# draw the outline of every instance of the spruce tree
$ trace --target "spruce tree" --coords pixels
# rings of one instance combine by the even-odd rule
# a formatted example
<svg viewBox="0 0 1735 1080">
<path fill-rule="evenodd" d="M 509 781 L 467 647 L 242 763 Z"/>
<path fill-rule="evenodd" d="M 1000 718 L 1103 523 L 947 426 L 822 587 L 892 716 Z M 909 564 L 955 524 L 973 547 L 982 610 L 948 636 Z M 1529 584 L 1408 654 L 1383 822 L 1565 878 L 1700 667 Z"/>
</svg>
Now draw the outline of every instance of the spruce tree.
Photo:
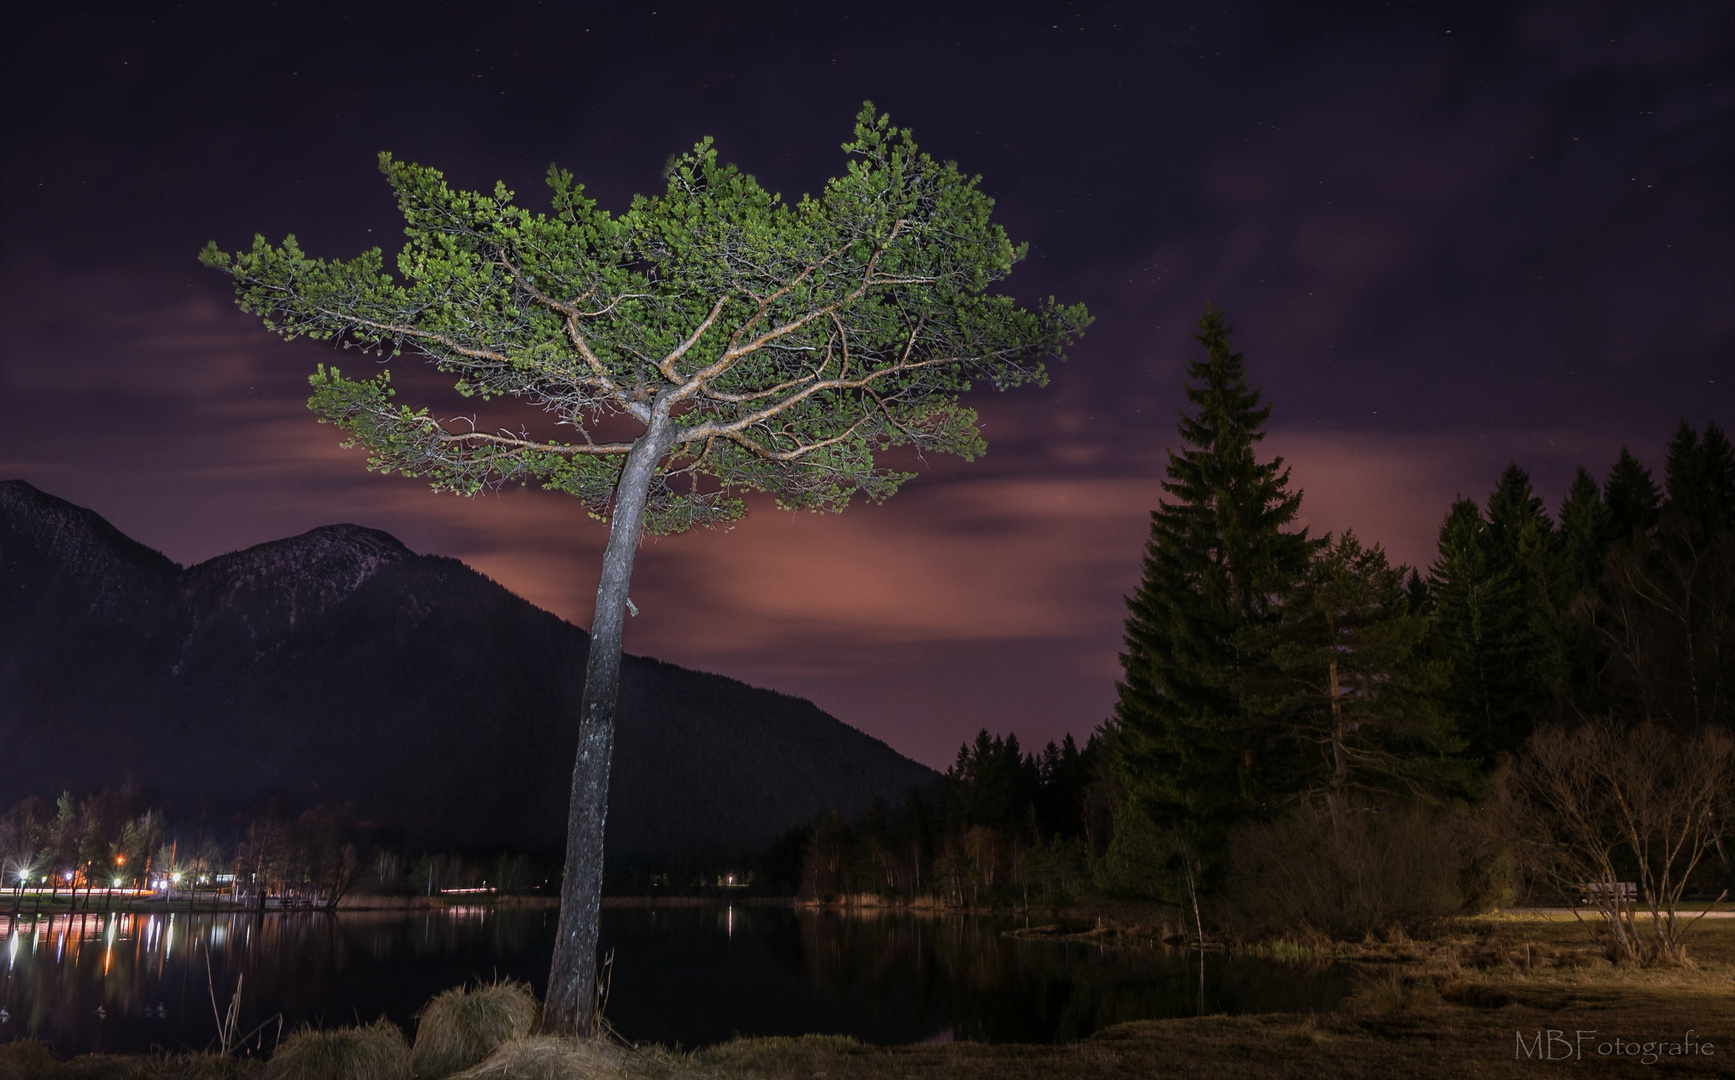
<svg viewBox="0 0 1735 1080">
<path fill-rule="evenodd" d="M 1715 422 L 1707 424 L 1703 438 L 1683 420 L 1671 441 L 1665 465 L 1666 516 L 1673 519 L 1676 528 L 1707 542 L 1735 527 L 1735 449 Z"/>
<path fill-rule="evenodd" d="M 1535 707 L 1543 695 L 1534 680 L 1534 640 L 1524 581 L 1518 565 L 1503 558 L 1509 549 L 1505 539 L 1491 536 L 1490 526 L 1473 500 L 1460 498 L 1453 504 L 1440 530 L 1439 558 L 1431 570 L 1435 622 L 1450 671 L 1445 698 L 1471 757 L 1490 767 L 1501 753 L 1515 749 L 1529 734 Z"/>
<path fill-rule="evenodd" d="M 1660 511 L 1661 495 L 1649 471 L 1623 445 L 1616 463 L 1612 466 L 1604 487 L 1604 501 L 1609 511 L 1609 528 L 1613 541 L 1630 541 L 1636 533 L 1649 533 L 1656 525 Z"/>
<path fill-rule="evenodd" d="M 1609 563 L 1607 638 L 1636 697 L 1634 713 L 1684 726 L 1735 722 L 1735 501 L 1735 450 L 1717 424 L 1708 424 L 1702 436 L 1683 421 L 1670 443 L 1665 466 L 1666 497 L 1649 532 L 1636 532 Z"/>
<path fill-rule="evenodd" d="M 1517 579 L 1524 632 L 1513 660 L 1522 668 L 1519 676 L 1525 688 L 1522 704 L 1532 712 L 1532 719 L 1553 708 L 1557 716 L 1566 699 L 1568 639 L 1561 622 L 1570 602 L 1569 588 L 1561 561 L 1561 538 L 1531 483 L 1529 474 L 1515 463 L 1508 464 L 1488 500 L 1488 538 L 1493 565 Z"/>
<path fill-rule="evenodd" d="M 1588 471 L 1580 467 L 1561 505 L 1559 535 L 1559 576 L 1562 592 L 1575 602 L 1594 591 L 1601 578 L 1602 564 L 1616 535 L 1612 511 Z"/>
<path fill-rule="evenodd" d="M 1015 733 L 991 737 L 984 727 L 973 742 L 961 745 L 953 766 L 945 773 L 946 810 L 952 824 L 965 827 L 983 826 L 1028 832 L 1030 808 L 1036 800 L 1040 784 L 1040 769 L 1036 758 L 1024 754 Z"/>
<path fill-rule="evenodd" d="M 1562 665 L 1561 698 L 1565 711 L 1573 715 L 1592 715 L 1605 709 L 1600 678 L 1604 666 L 1594 624 L 1607 556 L 1617 535 L 1612 512 L 1593 478 L 1580 467 L 1561 506 L 1556 584 L 1559 601 L 1555 625 Z"/>
<path fill-rule="evenodd" d="M 1045 836 L 1075 837 L 1081 835 L 1085 790 L 1090 780 L 1090 760 L 1080 750 L 1073 736 L 1069 732 L 1058 745 L 1051 741 L 1047 744 L 1039 761 L 1040 781 L 1037 799 L 1038 822 Z"/>
<path fill-rule="evenodd" d="M 1239 684 L 1243 705 L 1250 715 L 1262 717 L 1286 745 L 1280 759 L 1287 773 L 1271 778 L 1283 793 L 1305 803 L 1321 799 L 1336 823 L 1357 800 L 1459 793 L 1465 769 L 1455 755 L 1463 748 L 1439 699 L 1446 679 L 1445 667 L 1427 646 L 1432 632 L 1427 616 L 1413 608 L 1404 583 L 1409 567 L 1391 565 L 1380 545 L 1364 546 L 1351 530 L 1321 547 L 1305 579 L 1287 597 L 1278 620 L 1243 632 L 1247 651 L 1270 658 Z"/>
<path fill-rule="evenodd" d="M 1144 816 L 1161 833 L 1197 854 L 1212 849 L 1229 826 L 1261 808 L 1274 740 L 1241 707 L 1235 686 L 1261 659 L 1246 653 L 1241 633 L 1272 619 L 1283 595 L 1306 573 L 1312 547 L 1304 529 L 1289 531 L 1298 516 L 1302 493 L 1289 487 L 1290 474 L 1280 457 L 1261 463 L 1256 452 L 1272 408 L 1248 385 L 1244 356 L 1230 348 L 1231 329 L 1220 309 L 1207 305 L 1194 335 L 1206 356 L 1188 365 L 1186 395 L 1193 411 L 1182 410 L 1179 427 L 1183 449 L 1169 454 L 1163 499 L 1153 513 L 1140 584 L 1128 603 L 1122 680 L 1115 712 L 1117 772 L 1128 798 L 1127 811 Z"/>
</svg>

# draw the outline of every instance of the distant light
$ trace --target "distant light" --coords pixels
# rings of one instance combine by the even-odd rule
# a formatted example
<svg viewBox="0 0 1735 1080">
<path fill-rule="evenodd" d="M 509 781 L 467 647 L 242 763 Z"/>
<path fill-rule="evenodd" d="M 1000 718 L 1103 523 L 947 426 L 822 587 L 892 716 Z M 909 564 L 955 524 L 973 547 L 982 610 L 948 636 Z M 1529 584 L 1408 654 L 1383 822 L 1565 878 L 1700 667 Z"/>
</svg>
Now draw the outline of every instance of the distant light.
<svg viewBox="0 0 1735 1080">
<path fill-rule="evenodd" d="M 71 882 L 75 875 L 71 872 L 67 872 L 64 876 L 64 878 L 67 882 Z"/>
<path fill-rule="evenodd" d="M 179 883 L 181 879 L 182 875 L 179 873 L 175 873 L 171 875 L 172 879 L 175 883 Z"/>
<path fill-rule="evenodd" d="M 118 888 L 123 885 L 123 880 L 119 878 L 115 878 L 113 883 L 114 887 Z"/>
</svg>

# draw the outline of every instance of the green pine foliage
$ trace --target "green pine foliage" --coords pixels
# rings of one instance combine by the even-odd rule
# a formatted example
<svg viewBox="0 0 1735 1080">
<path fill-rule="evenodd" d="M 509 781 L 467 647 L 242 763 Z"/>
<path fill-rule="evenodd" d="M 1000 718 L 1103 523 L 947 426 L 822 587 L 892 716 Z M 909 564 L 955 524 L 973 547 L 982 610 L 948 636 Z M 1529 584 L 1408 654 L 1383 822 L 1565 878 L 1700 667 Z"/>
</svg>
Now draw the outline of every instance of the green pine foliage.
<svg viewBox="0 0 1735 1080">
<path fill-rule="evenodd" d="M 1302 502 L 1280 457 L 1261 462 L 1256 451 L 1272 409 L 1248 383 L 1244 356 L 1230 347 L 1230 327 L 1221 311 L 1208 305 L 1194 335 L 1206 356 L 1188 365 L 1186 394 L 1193 410 L 1182 412 L 1179 428 L 1183 449 L 1170 453 L 1162 503 L 1154 511 L 1139 587 L 1128 602 L 1123 669 L 1114 719 L 1118 743 L 1117 770 L 1133 811 L 1199 847 L 1207 847 L 1232 823 L 1256 811 L 1269 797 L 1272 739 L 1242 707 L 1236 687 L 1264 661 L 1249 651 L 1245 632 L 1274 620 L 1283 597 L 1307 572 L 1312 544 L 1304 529 L 1292 530 Z"/>
<path fill-rule="evenodd" d="M 788 203 L 719 157 L 709 138 L 673 161 L 664 193 L 639 197 L 619 216 L 600 208 L 564 170 L 550 168 L 551 213 L 522 209 L 502 185 L 490 193 L 453 190 L 439 171 L 381 154 L 380 166 L 397 195 L 409 238 L 391 275 L 378 248 L 345 262 L 310 257 L 291 235 L 278 247 L 257 236 L 250 250 L 229 254 L 210 244 L 201 260 L 233 277 L 239 304 L 287 339 L 302 336 L 395 355 L 406 349 L 424 355 L 467 396 L 516 398 L 544 409 L 579 437 L 541 440 L 527 433 L 477 431 L 397 403 L 389 371 L 357 381 L 322 365 L 312 378 L 311 408 L 370 450 L 369 467 L 427 478 L 436 489 L 471 494 L 491 485 L 532 480 L 578 497 L 597 517 L 609 515 L 629 444 L 602 439 L 596 425 L 623 414 L 648 424 L 660 399 L 681 415 L 647 507 L 647 528 L 665 533 L 739 517 L 742 490 L 768 491 L 787 506 L 838 511 L 857 493 L 884 500 L 909 476 L 875 466 L 874 453 L 899 445 L 972 458 L 984 449 L 973 412 L 957 400 L 976 381 L 1002 388 L 1046 380 L 1042 365 L 1089 321 L 1081 306 L 1028 308 L 990 289 L 1024 254 L 990 218 L 993 202 L 953 164 L 934 160 L 869 106 L 858 117 L 847 170 L 819 194 Z"/>
</svg>

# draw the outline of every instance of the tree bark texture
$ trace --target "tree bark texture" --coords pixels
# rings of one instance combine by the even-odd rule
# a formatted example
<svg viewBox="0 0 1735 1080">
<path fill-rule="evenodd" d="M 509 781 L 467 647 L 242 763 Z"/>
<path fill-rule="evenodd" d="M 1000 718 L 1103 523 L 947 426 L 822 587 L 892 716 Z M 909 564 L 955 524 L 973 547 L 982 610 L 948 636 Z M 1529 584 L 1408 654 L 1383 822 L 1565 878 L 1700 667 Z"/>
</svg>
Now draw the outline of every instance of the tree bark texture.
<svg viewBox="0 0 1735 1080">
<path fill-rule="evenodd" d="M 569 806 L 569 819 L 559 920 L 541 1029 L 550 1034 L 589 1034 L 594 1026 L 596 999 L 596 963 L 608 790 L 618 698 L 623 627 L 634 555 L 642 533 L 647 494 L 658 465 L 670 446 L 673 427 L 664 402 L 654 404 L 650 424 L 629 453 L 618 482 L 592 626 L 584 689 L 580 705 L 580 731 Z"/>
</svg>

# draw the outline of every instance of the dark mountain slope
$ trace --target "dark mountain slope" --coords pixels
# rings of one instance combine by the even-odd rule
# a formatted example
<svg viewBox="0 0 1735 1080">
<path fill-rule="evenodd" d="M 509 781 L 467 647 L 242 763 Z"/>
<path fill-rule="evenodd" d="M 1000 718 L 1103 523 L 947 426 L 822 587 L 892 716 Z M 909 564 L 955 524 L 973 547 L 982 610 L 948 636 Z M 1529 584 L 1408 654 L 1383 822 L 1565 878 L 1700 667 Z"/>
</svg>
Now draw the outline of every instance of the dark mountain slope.
<svg viewBox="0 0 1735 1080">
<path fill-rule="evenodd" d="M 29 795 L 137 782 L 186 812 L 237 810 L 275 793 L 295 803 L 348 802 L 358 817 L 436 845 L 549 847 L 560 844 L 576 734 L 574 720 L 589 639 L 583 631 L 524 601 L 455 560 L 413 554 L 388 534 L 348 525 L 330 526 L 181 569 L 90 513 L 15 481 L 0 483 L 0 774 L 0 804 Z M 857 813 L 874 795 L 893 800 L 936 774 L 799 699 L 643 658 L 625 657 L 609 828 L 610 848 L 617 861 L 744 852 L 828 810 Z"/>
</svg>

